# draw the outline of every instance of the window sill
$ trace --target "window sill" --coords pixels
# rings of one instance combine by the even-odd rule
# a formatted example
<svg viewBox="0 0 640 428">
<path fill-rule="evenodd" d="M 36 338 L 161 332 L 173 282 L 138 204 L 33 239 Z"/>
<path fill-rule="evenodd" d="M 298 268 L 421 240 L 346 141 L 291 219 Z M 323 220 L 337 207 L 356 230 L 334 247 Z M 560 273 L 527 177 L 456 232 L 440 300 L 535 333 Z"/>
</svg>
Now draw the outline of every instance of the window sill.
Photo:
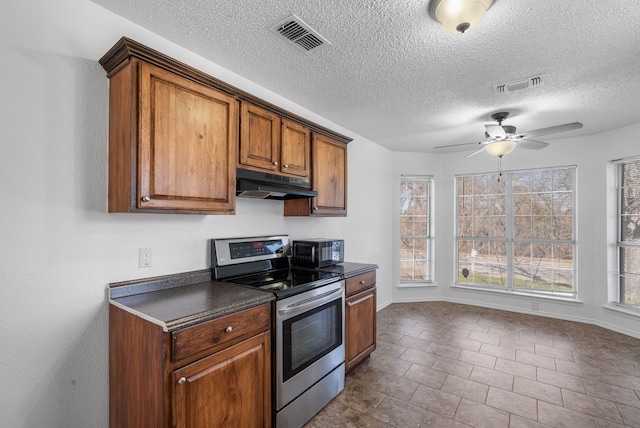
<svg viewBox="0 0 640 428">
<path fill-rule="evenodd" d="M 438 286 L 434 282 L 428 281 L 430 282 L 408 282 L 402 283 L 402 282 L 397 285 L 398 288 L 433 288 Z"/>
<path fill-rule="evenodd" d="M 626 316 L 631 318 L 638 319 L 640 318 L 640 312 L 626 307 L 614 302 L 610 302 L 610 303 L 602 305 L 603 308 L 610 311 L 615 312 L 618 314 Z"/>
<path fill-rule="evenodd" d="M 573 298 L 540 294 L 533 294 L 510 290 L 498 289 L 493 289 L 462 285 L 456 284 L 452 284 L 451 287 L 463 290 L 481 292 L 501 294 L 509 296 L 522 297 L 529 299 L 535 299 L 545 301 L 549 301 L 561 303 L 565 303 L 579 305 L 585 303 L 577 298 Z"/>
</svg>

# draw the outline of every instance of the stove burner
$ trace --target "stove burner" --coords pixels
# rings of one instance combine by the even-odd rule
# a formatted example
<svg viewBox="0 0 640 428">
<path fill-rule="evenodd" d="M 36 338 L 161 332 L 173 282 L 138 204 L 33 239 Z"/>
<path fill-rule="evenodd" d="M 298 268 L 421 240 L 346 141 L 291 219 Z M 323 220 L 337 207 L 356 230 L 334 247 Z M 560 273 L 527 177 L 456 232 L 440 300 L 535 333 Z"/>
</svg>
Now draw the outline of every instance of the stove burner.
<svg viewBox="0 0 640 428">
<path fill-rule="evenodd" d="M 339 274 L 328 272 L 323 272 L 291 268 L 271 271 L 232 278 L 225 278 L 224 282 L 232 283 L 244 286 L 273 292 L 278 296 L 296 294 L 334 281 L 340 278 Z"/>
</svg>

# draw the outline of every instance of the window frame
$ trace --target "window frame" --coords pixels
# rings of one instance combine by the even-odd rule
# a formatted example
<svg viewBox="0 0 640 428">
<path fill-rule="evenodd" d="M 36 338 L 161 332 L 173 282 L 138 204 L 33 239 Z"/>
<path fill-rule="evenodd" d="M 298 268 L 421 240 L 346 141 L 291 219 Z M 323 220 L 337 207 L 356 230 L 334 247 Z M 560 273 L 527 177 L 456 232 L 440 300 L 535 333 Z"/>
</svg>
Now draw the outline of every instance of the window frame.
<svg viewBox="0 0 640 428">
<path fill-rule="evenodd" d="M 615 214 L 614 212 L 616 226 L 615 227 L 615 275 L 616 279 L 615 282 L 616 288 L 615 292 L 616 300 L 614 304 L 632 312 L 640 314 L 640 305 L 637 306 L 624 302 L 623 278 L 629 274 L 624 273 L 622 250 L 628 248 L 640 249 L 640 242 L 627 241 L 623 240 L 623 223 L 622 219 L 624 215 L 622 211 L 623 195 L 623 184 L 624 166 L 633 163 L 640 162 L 640 156 L 635 156 L 617 160 L 612 162 L 615 167 Z"/>
<path fill-rule="evenodd" d="M 578 296 L 577 267 L 577 194 L 577 165 L 504 171 L 501 173 L 484 173 L 460 174 L 455 176 L 455 217 L 454 224 L 455 230 L 454 237 L 454 286 L 531 296 L 544 297 L 576 301 Z M 534 192 L 526 193 L 514 191 L 514 175 L 521 173 L 555 171 L 560 170 L 572 170 L 571 209 L 571 239 L 547 239 L 533 238 L 533 229 L 530 238 L 516 237 L 516 217 L 528 217 L 515 214 L 515 200 L 518 195 L 535 194 L 545 192 Z M 460 236 L 461 227 L 459 197 L 460 199 L 459 178 L 486 177 L 487 180 L 498 179 L 505 181 L 504 188 L 504 237 Z M 557 268 L 558 272 L 569 271 L 571 276 L 571 291 L 538 289 L 518 287 L 514 285 L 514 268 L 518 266 L 514 247 L 520 244 L 549 246 L 552 250 L 554 245 L 567 245 L 571 246 L 572 257 L 570 269 Z M 460 254 L 460 245 L 467 241 L 486 243 L 490 246 L 503 245 L 505 249 L 503 255 L 496 254 L 496 266 L 487 263 L 488 268 L 492 269 L 496 267 L 499 271 L 502 284 L 495 285 L 490 283 L 464 282 L 459 281 L 462 270 Z M 552 181 L 548 186 L 552 189 L 549 193 L 553 195 Z M 493 279 L 491 275 L 485 275 L 489 281 Z M 529 216 L 533 220 L 535 216 L 532 212 Z M 499 256 L 503 256 L 503 264 L 499 260 Z M 553 275 L 557 269 L 552 267 Z M 487 193 L 488 198 L 494 195 Z M 550 217 L 554 218 L 551 212 Z"/>
<path fill-rule="evenodd" d="M 434 225 L 434 195 L 435 181 L 434 176 L 423 174 L 402 174 L 400 177 L 400 184 L 399 188 L 400 192 L 399 223 L 398 231 L 399 235 L 398 246 L 399 251 L 398 258 L 399 267 L 398 274 L 398 287 L 402 288 L 407 287 L 420 287 L 433 285 L 434 281 L 434 250 L 435 246 Z M 402 188 L 405 182 L 423 182 L 427 183 L 427 195 L 425 195 L 427 203 L 425 227 L 426 235 L 403 235 L 402 230 L 403 221 L 402 204 L 403 199 Z M 403 269 L 403 239 L 423 240 L 425 245 L 426 253 L 425 266 L 426 274 L 424 279 L 403 279 L 402 275 Z M 415 258 L 410 259 L 415 261 Z"/>
</svg>

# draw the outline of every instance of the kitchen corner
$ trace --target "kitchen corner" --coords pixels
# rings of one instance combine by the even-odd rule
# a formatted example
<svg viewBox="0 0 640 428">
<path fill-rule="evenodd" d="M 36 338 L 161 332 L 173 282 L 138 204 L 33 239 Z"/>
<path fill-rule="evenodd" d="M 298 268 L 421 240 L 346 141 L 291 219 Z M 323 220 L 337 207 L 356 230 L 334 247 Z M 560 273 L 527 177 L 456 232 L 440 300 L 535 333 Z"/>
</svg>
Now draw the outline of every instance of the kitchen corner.
<svg viewBox="0 0 640 428">
<path fill-rule="evenodd" d="M 242 284 L 240 278 L 216 278 L 216 250 L 212 250 L 212 269 L 189 272 L 110 284 L 110 426 L 189 426 L 188 421 L 197 421 L 205 426 L 215 426 L 224 420 L 227 426 L 250 427 L 300 427 L 344 388 L 344 374 L 368 357 L 375 348 L 375 264 L 345 262 L 316 269 L 289 268 L 289 240 L 287 235 L 261 239 L 251 238 L 224 240 L 219 246 L 231 246 L 235 259 L 266 259 L 276 267 L 286 264 L 286 277 L 281 277 L 276 270 L 243 276 L 252 285 Z M 313 337 L 322 337 L 309 351 L 300 347 Z M 288 289 L 282 298 L 271 287 Z M 242 269 L 253 263 L 241 262 Z M 266 260 L 256 260 L 257 264 L 263 266 Z M 316 345 L 327 351 L 317 352 Z M 271 279 L 265 288 L 264 278 Z M 300 288 L 294 292 L 294 283 Z"/>
</svg>

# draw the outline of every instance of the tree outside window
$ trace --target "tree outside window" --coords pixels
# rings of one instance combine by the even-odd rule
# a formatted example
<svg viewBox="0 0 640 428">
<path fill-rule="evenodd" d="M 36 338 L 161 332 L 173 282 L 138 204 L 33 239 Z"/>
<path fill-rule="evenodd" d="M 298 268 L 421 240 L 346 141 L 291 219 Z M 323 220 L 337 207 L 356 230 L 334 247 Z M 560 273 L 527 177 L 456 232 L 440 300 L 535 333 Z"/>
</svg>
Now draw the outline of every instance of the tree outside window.
<svg viewBox="0 0 640 428">
<path fill-rule="evenodd" d="M 432 228 L 432 206 L 431 199 L 433 178 L 429 176 L 401 176 L 400 205 L 400 277 L 401 283 L 416 282 L 431 282 L 433 277 L 432 268 L 432 247 L 433 243 Z"/>
<path fill-rule="evenodd" d="M 640 159 L 621 161 L 618 165 L 618 201 L 617 205 L 618 231 L 617 245 L 618 249 L 618 269 L 619 303 L 640 310 Z"/>
<path fill-rule="evenodd" d="M 498 181 L 498 174 L 485 174 L 458 176 L 456 180 L 457 192 L 457 284 L 478 286 L 529 293 L 544 293 L 575 297 L 574 275 L 575 243 L 574 236 L 575 214 L 575 167 L 554 169 L 517 171 L 504 173 L 502 179 Z"/>
</svg>

